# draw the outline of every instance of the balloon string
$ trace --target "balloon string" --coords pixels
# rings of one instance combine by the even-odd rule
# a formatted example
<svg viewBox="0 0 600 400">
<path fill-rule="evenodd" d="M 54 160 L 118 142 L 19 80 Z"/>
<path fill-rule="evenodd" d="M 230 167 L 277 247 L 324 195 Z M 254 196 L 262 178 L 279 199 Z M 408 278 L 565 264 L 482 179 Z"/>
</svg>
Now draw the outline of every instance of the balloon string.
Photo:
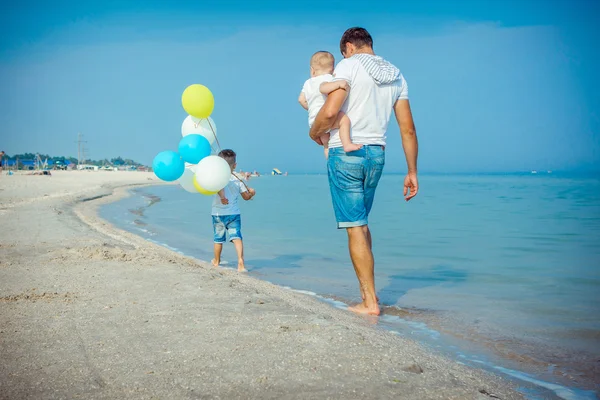
<svg viewBox="0 0 600 400">
<path fill-rule="evenodd" d="M 206 118 L 208 119 L 206 119 L 208 123 L 214 138 L 217 144 L 219 151 L 223 150 L 222 149 L 219 142 L 213 127 L 210 121 L 210 119 Z"/>
<path fill-rule="evenodd" d="M 219 152 L 223 150 L 222 149 L 219 142 L 213 127 L 210 121 L 208 118 L 206 119 L 208 123 L 214 138 L 216 138 L 215 139 Z M 233 176 L 243 184 L 247 191 L 249 191 L 249 188 L 244 181 L 237 176 L 237 174 L 233 173 L 232 174 Z"/>
</svg>

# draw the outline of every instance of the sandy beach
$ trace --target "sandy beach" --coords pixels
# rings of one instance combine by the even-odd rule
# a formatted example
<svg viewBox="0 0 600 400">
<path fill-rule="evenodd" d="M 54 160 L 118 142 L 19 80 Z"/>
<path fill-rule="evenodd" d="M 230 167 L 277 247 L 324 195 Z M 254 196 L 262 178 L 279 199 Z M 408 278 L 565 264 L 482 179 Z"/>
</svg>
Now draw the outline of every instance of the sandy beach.
<svg viewBox="0 0 600 400">
<path fill-rule="evenodd" d="M 0 399 L 52 399 L 57 398 L 124 399 L 168 398 L 273 399 L 301 398 L 306 399 L 521 399 L 511 383 L 484 371 L 473 369 L 438 355 L 414 342 L 374 326 L 372 321 L 332 307 L 313 298 L 229 270 L 213 268 L 206 263 L 183 256 L 111 226 L 97 216 L 96 207 L 127 195 L 127 187 L 160 183 L 151 173 L 55 171 L 51 177 L 22 175 L 0 176 Z"/>
</svg>

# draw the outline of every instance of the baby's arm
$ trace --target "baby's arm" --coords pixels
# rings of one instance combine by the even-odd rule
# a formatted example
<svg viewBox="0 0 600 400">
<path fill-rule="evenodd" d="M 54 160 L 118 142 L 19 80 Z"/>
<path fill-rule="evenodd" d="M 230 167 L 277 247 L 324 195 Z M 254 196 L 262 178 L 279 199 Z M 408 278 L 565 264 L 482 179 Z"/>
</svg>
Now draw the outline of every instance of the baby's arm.
<svg viewBox="0 0 600 400">
<path fill-rule="evenodd" d="M 298 101 L 305 110 L 308 110 L 308 105 L 304 92 L 301 92 L 299 96 Z"/>
<path fill-rule="evenodd" d="M 340 89 L 342 89 L 348 91 L 350 87 L 348 82 L 344 80 L 340 80 L 336 81 L 328 82 L 323 82 L 320 86 L 320 92 L 323 94 L 328 95 L 334 91 Z"/>
</svg>

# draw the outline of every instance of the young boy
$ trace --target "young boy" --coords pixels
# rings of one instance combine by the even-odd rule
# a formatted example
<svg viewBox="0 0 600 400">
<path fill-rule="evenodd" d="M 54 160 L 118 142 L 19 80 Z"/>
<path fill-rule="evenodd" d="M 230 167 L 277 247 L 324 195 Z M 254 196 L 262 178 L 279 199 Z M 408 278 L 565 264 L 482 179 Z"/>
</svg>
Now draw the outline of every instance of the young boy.
<svg viewBox="0 0 600 400">
<path fill-rule="evenodd" d="M 308 111 L 309 117 L 309 127 L 311 127 L 319 111 L 324 104 L 326 99 L 325 96 L 338 89 L 349 91 L 348 83 L 345 80 L 333 81 L 334 62 L 335 62 L 333 55 L 325 51 L 318 51 L 311 57 L 310 66 L 311 78 L 305 82 L 298 100 L 302 107 Z M 363 146 L 352 143 L 350 136 L 351 123 L 348 117 L 342 112 L 339 113 L 333 128 L 339 130 L 340 139 L 345 152 L 351 152 L 359 149 Z M 327 157 L 328 153 L 328 149 L 329 133 L 320 138 L 324 145 L 325 156 Z"/>
<path fill-rule="evenodd" d="M 254 189 L 248 188 L 237 178 L 233 174 L 236 167 L 236 153 L 232 150 L 226 149 L 221 151 L 218 155 L 227 161 L 231 169 L 232 174 L 229 182 L 227 186 L 214 196 L 212 208 L 212 214 L 214 238 L 214 259 L 211 261 L 213 266 L 218 267 L 220 263 L 221 252 L 226 239 L 227 233 L 230 241 L 234 243 L 238 258 L 238 272 L 246 272 L 243 255 L 243 246 L 241 228 L 241 213 L 238 204 L 238 200 L 240 196 L 245 200 L 249 200 L 257 194 Z"/>
</svg>

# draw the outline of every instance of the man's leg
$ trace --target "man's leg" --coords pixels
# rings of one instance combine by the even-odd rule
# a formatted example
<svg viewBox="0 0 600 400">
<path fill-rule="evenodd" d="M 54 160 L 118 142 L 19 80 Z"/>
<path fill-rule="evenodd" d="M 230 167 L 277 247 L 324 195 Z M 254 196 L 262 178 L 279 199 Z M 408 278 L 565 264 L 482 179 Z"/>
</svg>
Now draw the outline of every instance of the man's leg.
<svg viewBox="0 0 600 400">
<path fill-rule="evenodd" d="M 351 258 L 359 283 L 363 299 L 362 303 L 354 307 L 350 307 L 350 310 L 358 313 L 362 313 L 374 315 L 379 315 L 380 311 L 377 302 L 374 278 L 374 261 L 371 247 L 370 232 L 367 225 L 347 228 L 349 248 Z"/>
<path fill-rule="evenodd" d="M 357 306 L 348 309 L 355 312 L 378 315 L 380 311 L 377 304 L 374 281 L 374 263 L 371 248 L 371 237 L 368 227 L 368 208 L 374 191 L 370 190 L 370 185 L 376 184 L 367 173 L 371 173 L 368 163 L 367 155 L 369 149 L 365 148 L 362 153 L 357 153 L 350 155 L 340 148 L 330 149 L 330 157 L 328 161 L 328 175 L 333 206 L 339 229 L 347 229 L 349 251 L 358 280 L 361 293 L 364 297 L 363 302 Z M 368 189 L 367 194 L 364 189 Z"/>
<path fill-rule="evenodd" d="M 370 230 L 367 225 L 366 229 L 367 231 L 367 240 L 369 248 L 371 251 L 371 255 L 373 258 L 373 266 L 374 264 L 374 255 L 372 252 L 372 239 L 371 235 Z M 364 302 L 365 299 L 365 295 L 361 286 L 361 297 Z M 379 298 L 380 297 L 376 296 L 376 300 L 379 304 Z"/>
</svg>

